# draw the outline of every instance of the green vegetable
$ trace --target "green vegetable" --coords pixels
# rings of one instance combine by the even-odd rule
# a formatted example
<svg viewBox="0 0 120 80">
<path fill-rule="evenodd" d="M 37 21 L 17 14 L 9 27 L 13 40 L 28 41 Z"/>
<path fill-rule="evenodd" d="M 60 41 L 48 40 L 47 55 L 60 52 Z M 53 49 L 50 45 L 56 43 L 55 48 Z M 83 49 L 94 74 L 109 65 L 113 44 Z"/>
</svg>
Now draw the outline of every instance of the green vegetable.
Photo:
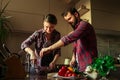
<svg viewBox="0 0 120 80">
<path fill-rule="evenodd" d="M 97 71 L 100 75 L 101 76 L 106 76 L 109 71 L 111 70 L 115 70 L 116 69 L 114 65 L 114 61 L 113 57 L 109 56 L 102 56 L 104 57 L 100 57 L 95 60 L 92 64 L 92 68 L 97 70 Z"/>
</svg>

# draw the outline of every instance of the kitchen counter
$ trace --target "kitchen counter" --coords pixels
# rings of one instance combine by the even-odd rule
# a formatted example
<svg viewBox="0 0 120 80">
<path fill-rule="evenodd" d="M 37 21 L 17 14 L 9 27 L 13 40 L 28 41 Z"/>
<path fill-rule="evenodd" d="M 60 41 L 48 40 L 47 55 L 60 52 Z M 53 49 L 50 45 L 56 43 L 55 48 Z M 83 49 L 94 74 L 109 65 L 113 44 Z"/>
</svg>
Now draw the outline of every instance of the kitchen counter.
<svg viewBox="0 0 120 80">
<path fill-rule="evenodd" d="M 53 78 L 53 75 L 57 74 L 55 73 L 49 73 L 46 75 L 37 75 L 39 74 L 33 75 L 27 75 L 26 78 L 22 79 L 18 78 L 14 79 L 6 79 L 2 78 L 4 79 L 0 78 L 0 80 L 62 80 L 64 79 L 57 78 Z M 120 65 L 116 65 L 116 70 L 114 71 L 110 71 L 110 74 L 107 76 L 108 80 L 120 80 Z M 83 80 L 87 80 L 85 79 L 80 79 Z M 91 79 L 86 79 L 89 80 Z"/>
<path fill-rule="evenodd" d="M 118 65 L 116 65 L 116 70 L 115 71 L 111 71 L 109 75 L 108 76 L 109 79 L 112 80 L 120 80 L 120 64 Z"/>
<path fill-rule="evenodd" d="M 53 75 L 57 74 L 55 73 L 49 73 L 45 76 L 33 75 L 32 75 L 28 78 L 24 80 L 62 80 L 64 79 L 58 78 L 53 78 Z M 107 76 L 108 80 L 119 80 L 120 78 L 120 67 L 117 67 L 116 71 L 111 71 L 109 75 Z M 80 80 L 91 80 L 89 79 L 77 79 Z M 68 80 L 68 79 L 67 78 L 67 80 Z"/>
<path fill-rule="evenodd" d="M 24 79 L 17 79 L 19 78 L 15 79 L 4 79 L 7 80 L 64 80 L 60 78 L 53 78 L 52 76 L 57 73 L 49 73 L 49 74 L 45 76 L 46 75 L 42 76 L 44 75 L 31 75 L 27 77 Z M 109 75 L 107 77 L 108 80 L 119 80 L 120 78 L 120 68 L 116 68 L 118 69 L 115 71 L 111 71 Z M 92 80 L 90 79 L 77 79 L 80 80 Z M 66 80 L 68 80 L 67 78 Z M 0 78 L 0 80 L 1 80 L 1 79 Z M 70 80 L 71 80 L 71 79 L 70 78 Z"/>
<path fill-rule="evenodd" d="M 75 80 L 73 79 L 65 79 L 53 77 L 56 73 L 48 73 L 47 76 L 44 76 L 40 75 L 42 76 L 38 75 L 32 75 L 24 80 Z M 86 78 L 84 79 L 75 79 L 78 80 L 86 80 Z"/>
<path fill-rule="evenodd" d="M 116 67 L 120 67 L 120 64 L 115 64 Z"/>
</svg>

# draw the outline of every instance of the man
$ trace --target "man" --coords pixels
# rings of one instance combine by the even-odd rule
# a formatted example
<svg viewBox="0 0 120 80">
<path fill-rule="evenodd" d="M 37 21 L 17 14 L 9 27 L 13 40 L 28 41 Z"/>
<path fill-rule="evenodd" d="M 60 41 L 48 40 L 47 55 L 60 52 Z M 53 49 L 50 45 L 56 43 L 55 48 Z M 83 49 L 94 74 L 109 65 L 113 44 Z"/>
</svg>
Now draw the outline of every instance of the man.
<svg viewBox="0 0 120 80">
<path fill-rule="evenodd" d="M 31 61 L 33 64 L 37 64 L 37 66 L 50 67 L 50 69 L 53 69 L 55 66 L 55 64 L 57 60 L 61 53 L 61 52 L 60 48 L 53 50 L 52 49 L 49 53 L 48 51 L 49 54 L 46 55 L 40 59 L 39 54 L 42 48 L 47 47 L 53 44 L 59 40 L 61 35 L 60 34 L 59 32 L 55 30 L 55 25 L 56 27 L 57 21 L 56 16 L 52 14 L 49 14 L 45 16 L 43 22 L 43 24 L 44 28 L 36 31 L 21 44 L 21 49 L 22 49 L 29 54 L 30 54 L 30 57 Z M 30 45 L 32 45 L 32 43 L 35 43 L 35 51 L 30 48 Z M 38 62 L 36 62 L 36 58 L 37 59 L 41 60 Z"/>
<path fill-rule="evenodd" d="M 69 8 L 65 10 L 62 14 L 62 15 L 67 22 L 72 26 L 73 30 L 72 32 L 65 36 L 60 39 L 59 41 L 52 45 L 46 48 L 43 48 L 40 53 L 40 55 L 41 57 L 45 55 L 46 54 L 48 54 L 45 52 L 49 51 L 59 48 L 63 46 L 65 46 L 73 42 L 74 46 L 73 47 L 73 55 L 71 60 L 70 65 L 74 65 L 77 61 L 77 66 L 81 72 L 85 71 L 86 67 L 90 64 L 92 63 L 93 59 L 97 57 L 98 56 L 97 49 L 97 42 L 95 32 L 92 26 L 93 25 L 91 25 L 87 22 L 81 20 L 80 17 L 79 13 L 78 12 L 75 8 Z"/>
</svg>

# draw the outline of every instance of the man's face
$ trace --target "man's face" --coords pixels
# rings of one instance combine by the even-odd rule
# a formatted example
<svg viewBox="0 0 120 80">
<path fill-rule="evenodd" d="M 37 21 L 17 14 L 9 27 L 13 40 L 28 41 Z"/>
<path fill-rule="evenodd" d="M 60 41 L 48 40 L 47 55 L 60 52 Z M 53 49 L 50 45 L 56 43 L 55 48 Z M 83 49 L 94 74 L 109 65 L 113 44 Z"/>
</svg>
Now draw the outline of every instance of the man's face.
<svg viewBox="0 0 120 80">
<path fill-rule="evenodd" d="M 53 32 L 55 25 L 56 24 L 52 24 L 48 22 L 44 21 L 43 23 L 45 32 L 49 34 Z"/>
<path fill-rule="evenodd" d="M 64 19 L 72 26 L 75 26 L 77 22 L 77 19 L 75 15 L 72 15 L 69 11 L 68 13 L 65 17 L 64 15 Z"/>
</svg>

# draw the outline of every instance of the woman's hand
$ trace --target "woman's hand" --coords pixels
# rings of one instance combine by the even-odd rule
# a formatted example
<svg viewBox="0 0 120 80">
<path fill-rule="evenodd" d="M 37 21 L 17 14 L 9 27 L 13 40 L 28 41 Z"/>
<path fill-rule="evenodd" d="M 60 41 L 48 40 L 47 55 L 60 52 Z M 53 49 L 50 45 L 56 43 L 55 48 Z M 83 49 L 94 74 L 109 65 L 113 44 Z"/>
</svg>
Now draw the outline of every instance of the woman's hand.
<svg viewBox="0 0 120 80">
<path fill-rule="evenodd" d="M 37 58 L 35 57 L 37 57 L 32 49 L 28 47 L 27 47 L 23 50 L 26 50 L 24 51 L 30 55 L 30 59 L 33 60 Z"/>
<path fill-rule="evenodd" d="M 37 59 L 32 59 L 30 60 L 32 65 L 35 66 L 33 65 L 37 65 Z"/>
<path fill-rule="evenodd" d="M 30 59 L 32 60 L 36 59 L 36 57 L 35 53 L 29 53 L 30 55 Z"/>
</svg>

